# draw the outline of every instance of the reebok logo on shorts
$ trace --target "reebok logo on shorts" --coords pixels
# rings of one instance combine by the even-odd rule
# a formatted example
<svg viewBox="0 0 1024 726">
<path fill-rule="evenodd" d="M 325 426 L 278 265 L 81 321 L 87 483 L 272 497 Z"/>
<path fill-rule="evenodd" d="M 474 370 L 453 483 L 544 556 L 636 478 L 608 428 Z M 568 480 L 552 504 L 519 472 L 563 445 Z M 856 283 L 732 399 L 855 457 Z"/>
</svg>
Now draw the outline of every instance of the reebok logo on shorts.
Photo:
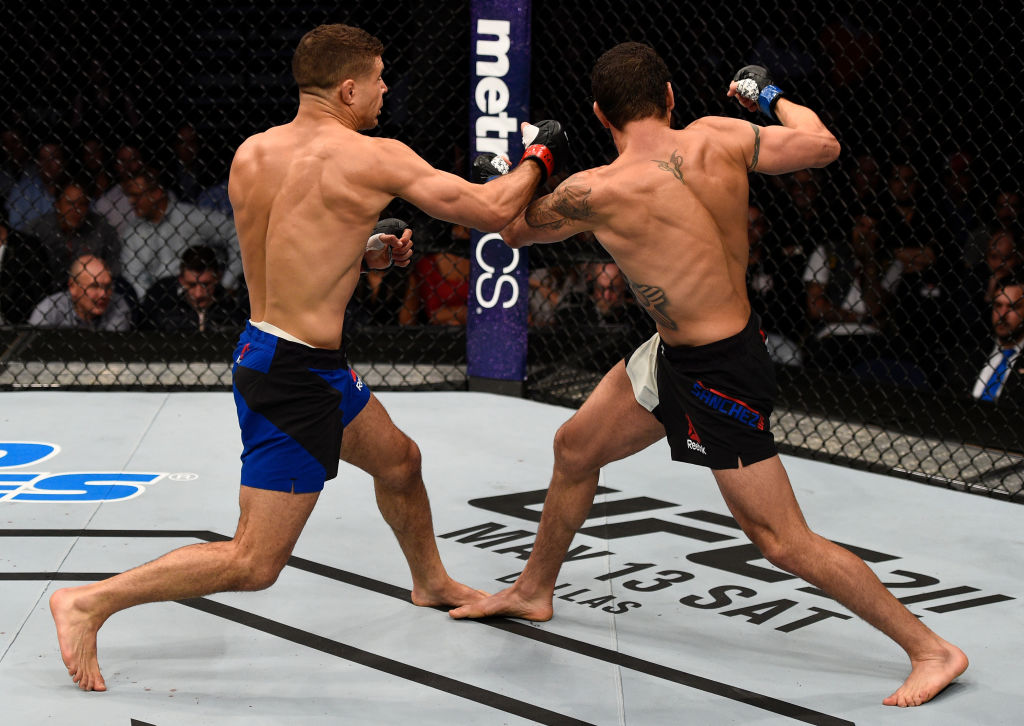
<svg viewBox="0 0 1024 726">
<path fill-rule="evenodd" d="M 688 432 L 687 447 L 691 450 L 697 451 L 703 455 L 707 455 L 706 448 L 702 445 L 700 437 L 697 433 L 688 415 L 686 415 L 686 418 L 688 426 Z"/>
</svg>

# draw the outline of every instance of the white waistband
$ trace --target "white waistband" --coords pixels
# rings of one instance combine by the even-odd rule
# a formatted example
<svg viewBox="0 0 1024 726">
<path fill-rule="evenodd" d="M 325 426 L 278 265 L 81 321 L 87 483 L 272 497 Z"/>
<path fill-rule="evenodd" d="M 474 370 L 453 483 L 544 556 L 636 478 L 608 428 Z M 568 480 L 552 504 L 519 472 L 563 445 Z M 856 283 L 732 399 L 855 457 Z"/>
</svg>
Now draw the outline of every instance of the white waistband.
<svg viewBox="0 0 1024 726">
<path fill-rule="evenodd" d="M 282 339 L 304 345 L 311 348 L 315 347 L 269 323 L 265 321 L 254 322 L 250 320 L 250 322 L 253 326 L 262 331 Z"/>
</svg>

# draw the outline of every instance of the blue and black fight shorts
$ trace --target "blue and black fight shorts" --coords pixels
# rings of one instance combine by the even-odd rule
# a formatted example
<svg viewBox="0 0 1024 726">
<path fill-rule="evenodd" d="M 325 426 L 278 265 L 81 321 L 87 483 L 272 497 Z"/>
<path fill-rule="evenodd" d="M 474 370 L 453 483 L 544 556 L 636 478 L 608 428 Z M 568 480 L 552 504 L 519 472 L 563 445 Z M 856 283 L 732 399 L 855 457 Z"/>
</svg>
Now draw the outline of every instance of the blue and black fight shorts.
<svg viewBox="0 0 1024 726">
<path fill-rule="evenodd" d="M 234 353 L 233 389 L 243 444 L 241 482 L 243 486 L 296 493 L 322 491 L 325 482 L 337 476 L 343 431 L 365 406 L 371 397 L 368 387 L 348 365 L 343 350 L 313 348 L 264 332 L 248 322 Z"/>
<path fill-rule="evenodd" d="M 665 427 L 673 460 L 719 469 L 731 469 L 752 464 L 778 454 L 769 425 L 777 390 L 776 377 L 756 315 L 752 314 L 745 328 L 736 335 L 701 346 L 668 346 L 656 335 L 626 359 L 627 370 L 638 401 L 652 412 Z"/>
</svg>

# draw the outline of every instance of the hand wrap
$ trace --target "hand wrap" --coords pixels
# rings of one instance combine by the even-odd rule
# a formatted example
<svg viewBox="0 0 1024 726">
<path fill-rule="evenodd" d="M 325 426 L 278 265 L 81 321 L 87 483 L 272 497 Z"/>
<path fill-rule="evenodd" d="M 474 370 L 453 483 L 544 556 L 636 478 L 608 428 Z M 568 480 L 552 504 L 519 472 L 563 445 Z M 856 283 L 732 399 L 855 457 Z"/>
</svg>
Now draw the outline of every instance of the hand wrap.
<svg viewBox="0 0 1024 726">
<path fill-rule="evenodd" d="M 396 218 L 386 218 L 381 220 L 374 226 L 373 233 L 368 239 L 365 249 L 365 252 L 375 251 L 383 249 L 387 249 L 388 253 L 388 265 L 383 268 L 372 268 L 379 270 L 385 270 L 390 268 L 393 264 L 392 251 L 390 246 L 381 240 L 382 235 L 392 235 L 396 237 L 401 237 L 404 231 L 409 226 L 403 221 Z M 365 262 L 365 256 L 362 265 L 362 271 L 365 272 L 369 270 Z"/>
</svg>

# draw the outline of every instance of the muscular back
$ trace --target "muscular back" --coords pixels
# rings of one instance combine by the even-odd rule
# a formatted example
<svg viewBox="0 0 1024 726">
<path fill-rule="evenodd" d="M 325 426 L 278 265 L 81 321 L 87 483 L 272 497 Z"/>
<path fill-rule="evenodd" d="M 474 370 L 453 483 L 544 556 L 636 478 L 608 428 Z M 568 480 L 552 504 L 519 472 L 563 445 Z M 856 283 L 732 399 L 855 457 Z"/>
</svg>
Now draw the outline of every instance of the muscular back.
<svg viewBox="0 0 1024 726">
<path fill-rule="evenodd" d="M 746 231 L 747 171 L 739 146 L 723 144 L 716 131 L 699 122 L 679 132 L 664 128 L 662 132 L 628 148 L 614 163 L 593 172 L 593 207 L 600 224 L 593 231 L 626 275 L 637 298 L 658 325 L 664 339 L 671 344 L 699 345 L 734 334 L 743 328 L 749 315 L 745 283 L 748 248 Z"/>
<path fill-rule="evenodd" d="M 635 295 L 657 324 L 662 337 L 670 344 L 697 345 L 727 337 L 742 329 L 750 313 L 744 284 L 747 260 L 746 211 L 748 190 L 747 171 L 741 143 L 728 143 L 715 120 L 701 120 L 680 131 L 658 123 L 632 125 L 629 140 L 614 163 L 571 176 L 548 198 L 551 212 L 535 204 L 528 211 L 524 220 L 531 227 L 583 224 L 592 230 L 628 278 Z M 754 136 L 749 124 L 744 124 L 747 133 Z"/>
<path fill-rule="evenodd" d="M 670 130 L 667 118 L 647 118 L 630 122 L 624 130 L 612 129 L 620 157 L 609 165 L 577 173 L 564 181 L 553 193 L 531 204 L 524 216 L 503 231 L 504 241 L 513 246 L 538 242 L 554 242 L 585 230 L 592 230 L 628 278 L 638 300 L 653 317 L 664 340 L 671 345 L 701 345 L 733 335 L 743 328 L 750 314 L 745 282 L 748 251 L 746 216 L 749 189 L 747 175 L 753 169 L 775 174 L 828 163 L 838 155 L 839 145 L 813 112 L 784 100 L 777 107 L 793 126 L 761 128 L 735 119 L 705 116 L 682 130 Z"/>
<path fill-rule="evenodd" d="M 359 278 L 360 263 L 371 229 L 392 195 L 372 186 L 377 148 L 384 140 L 364 136 L 329 118 L 299 119 L 248 138 L 237 151 L 230 173 L 229 192 L 239 237 L 253 321 L 264 320 L 316 347 L 337 348 L 340 344 L 345 307 Z"/>
</svg>

